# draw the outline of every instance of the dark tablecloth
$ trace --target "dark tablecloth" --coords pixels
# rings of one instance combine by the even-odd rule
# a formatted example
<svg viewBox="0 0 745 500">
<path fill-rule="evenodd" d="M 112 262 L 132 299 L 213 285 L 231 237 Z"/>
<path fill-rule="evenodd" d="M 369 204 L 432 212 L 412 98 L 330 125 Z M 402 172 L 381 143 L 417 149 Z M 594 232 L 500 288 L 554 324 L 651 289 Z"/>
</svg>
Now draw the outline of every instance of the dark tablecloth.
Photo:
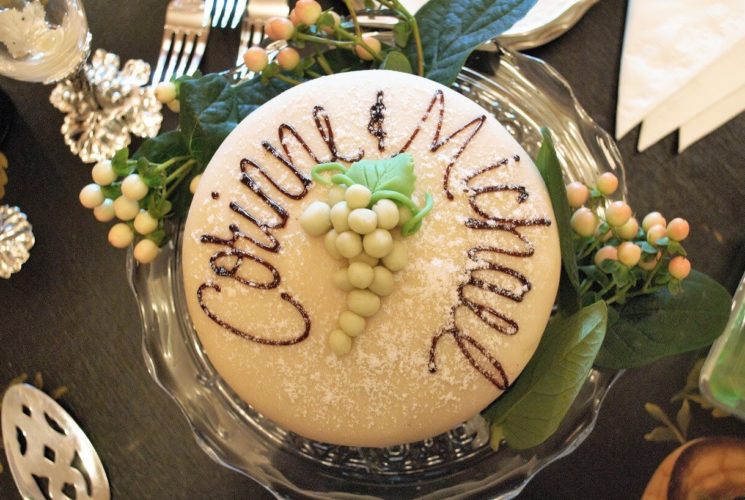
<svg viewBox="0 0 745 500">
<path fill-rule="evenodd" d="M 90 170 L 69 153 L 59 132 L 63 117 L 48 103 L 49 87 L 0 79 L 0 84 L 17 108 L 14 124 L 1 148 L 10 159 L 8 194 L 3 202 L 21 206 L 32 221 L 37 242 L 29 262 L 11 280 L 0 280 L 0 385 L 23 372 L 43 372 L 46 387 L 69 386 L 63 402 L 93 441 L 108 471 L 114 498 L 269 498 L 268 493 L 250 479 L 215 464 L 199 449 L 182 414 L 147 374 L 141 354 L 141 325 L 125 276 L 124 253 L 107 245 L 105 228 L 78 204 L 79 189 L 90 181 Z M 688 218 L 694 231 L 686 245 L 693 263 L 733 291 L 745 265 L 745 153 L 745 115 L 741 115 L 679 156 L 676 152 L 676 138 L 671 135 L 641 155 L 635 151 L 638 129 L 619 142 L 627 170 L 631 204 L 639 215 L 658 208 L 668 215 Z M 696 355 L 685 355 L 626 373 L 608 395 L 594 432 L 576 452 L 543 470 L 525 489 L 521 498 L 594 498 L 623 499 L 639 496 L 656 466 L 675 445 L 645 442 L 642 436 L 656 425 L 643 409 L 645 401 L 657 402 L 670 409 L 667 400 L 680 389 Z M 566 36 L 530 53 L 549 62 L 571 83 L 580 102 L 602 127 L 613 130 L 626 1 L 602 0 Z M 166 1 L 134 1 L 126 2 L 86 2 L 95 47 L 105 48 L 120 55 L 122 59 L 141 58 L 154 63 L 159 48 Z M 212 31 L 203 69 L 210 71 L 226 68 L 236 56 L 237 32 Z M 745 434 L 745 425 L 731 419 L 716 421 L 696 407 L 690 435 Z M 0 498 L 18 497 L 8 470 L 0 476 Z"/>
</svg>

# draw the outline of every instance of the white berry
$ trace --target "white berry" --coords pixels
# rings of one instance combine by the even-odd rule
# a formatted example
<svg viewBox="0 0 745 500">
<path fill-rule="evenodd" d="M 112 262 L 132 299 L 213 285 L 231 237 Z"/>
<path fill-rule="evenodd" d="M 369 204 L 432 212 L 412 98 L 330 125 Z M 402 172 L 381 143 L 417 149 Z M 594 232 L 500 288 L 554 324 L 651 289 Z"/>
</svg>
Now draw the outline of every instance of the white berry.
<svg viewBox="0 0 745 500">
<path fill-rule="evenodd" d="M 92 209 L 103 203 L 104 199 L 104 195 L 99 184 L 92 183 L 87 185 L 80 191 L 79 198 L 81 204 L 86 208 Z"/>
<path fill-rule="evenodd" d="M 119 223 L 112 226 L 108 234 L 108 240 L 113 247 L 120 248 L 125 248 L 131 244 L 134 238 L 134 233 L 128 225 L 124 223 Z"/>
<path fill-rule="evenodd" d="M 157 229 L 158 225 L 158 220 L 153 217 L 148 211 L 144 210 L 140 210 L 134 220 L 134 227 L 137 232 L 142 235 L 147 235 L 151 233 Z"/>
<path fill-rule="evenodd" d="M 113 200 L 107 198 L 98 206 L 93 209 L 94 216 L 98 221 L 103 222 L 107 222 L 111 220 L 115 217 L 114 207 L 113 204 Z"/>
<path fill-rule="evenodd" d="M 138 201 L 144 198 L 148 192 L 148 188 L 140 175 L 134 173 L 127 176 L 122 182 L 121 187 L 123 195 L 132 200 Z"/>
<path fill-rule="evenodd" d="M 105 160 L 95 164 L 91 171 L 92 180 L 103 187 L 109 185 L 116 180 L 117 176 L 112 166 L 111 161 Z"/>
<path fill-rule="evenodd" d="M 157 256 L 159 252 L 158 246 L 151 240 L 147 239 L 143 239 L 135 245 L 133 253 L 135 259 L 142 264 L 147 264 L 154 260 Z"/>
<path fill-rule="evenodd" d="M 203 175 L 199 174 L 192 178 L 190 182 L 189 189 L 192 194 L 196 193 L 197 188 L 202 176 Z"/>
<path fill-rule="evenodd" d="M 134 219 L 138 214 L 140 209 L 138 202 L 125 196 L 120 196 L 113 203 L 114 210 L 116 217 L 123 221 L 128 221 Z"/>
</svg>

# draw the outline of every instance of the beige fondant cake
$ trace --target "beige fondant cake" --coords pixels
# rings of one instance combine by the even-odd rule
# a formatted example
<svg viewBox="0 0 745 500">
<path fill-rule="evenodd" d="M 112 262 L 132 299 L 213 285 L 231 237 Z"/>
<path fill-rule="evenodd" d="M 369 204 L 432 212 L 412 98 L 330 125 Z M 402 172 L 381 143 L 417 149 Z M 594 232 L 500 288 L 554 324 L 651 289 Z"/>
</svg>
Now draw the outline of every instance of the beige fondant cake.
<svg viewBox="0 0 745 500">
<path fill-rule="evenodd" d="M 190 314 L 204 350 L 217 371 L 246 402 L 287 429 L 314 440 L 354 446 L 385 446 L 419 440 L 444 432 L 481 411 L 515 380 L 536 349 L 549 316 L 558 285 L 560 262 L 558 238 L 549 197 L 538 172 L 525 152 L 490 114 L 470 100 L 434 82 L 407 74 L 376 70 L 323 77 L 288 90 L 249 115 L 224 142 L 203 174 L 188 217 L 183 242 L 183 273 Z M 434 207 L 419 231 L 409 237 L 395 236 L 407 247 L 408 265 L 394 276 L 394 291 L 381 299 L 380 311 L 366 320 L 365 329 L 345 356 L 334 354 L 327 341 L 346 305 L 346 293 L 334 285 L 333 273 L 347 264 L 328 255 L 322 238 L 310 237 L 300 226 L 299 217 L 311 202 L 328 200 L 328 188 L 311 180 L 311 169 L 318 163 L 337 161 L 346 166 L 361 159 L 388 158 L 405 151 L 413 156 L 416 178 L 414 197 L 421 206 L 426 192 L 434 197 Z"/>
</svg>

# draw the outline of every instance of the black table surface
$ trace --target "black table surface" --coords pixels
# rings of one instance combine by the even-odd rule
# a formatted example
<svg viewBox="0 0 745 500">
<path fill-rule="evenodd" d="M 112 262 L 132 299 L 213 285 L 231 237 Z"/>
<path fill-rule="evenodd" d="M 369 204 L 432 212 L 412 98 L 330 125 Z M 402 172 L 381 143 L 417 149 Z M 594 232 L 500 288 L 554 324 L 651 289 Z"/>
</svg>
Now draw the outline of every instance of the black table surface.
<svg viewBox="0 0 745 500">
<path fill-rule="evenodd" d="M 125 278 L 125 254 L 107 244 L 106 229 L 78 204 L 79 189 L 90 181 L 90 170 L 68 151 L 59 132 L 63 117 L 47 102 L 51 87 L 0 79 L 0 84 L 18 109 L 12 127 L 1 148 L 10 160 L 8 192 L 3 202 L 22 207 L 33 224 L 37 243 L 21 273 L 0 282 L 0 384 L 22 373 L 43 372 L 46 387 L 68 386 L 63 403 L 89 435 L 106 467 L 115 498 L 270 498 L 269 494 L 249 478 L 215 464 L 198 447 L 183 415 L 146 372 L 141 352 L 141 326 L 135 303 Z M 741 115 L 679 155 L 675 136 L 669 136 L 642 154 L 635 152 L 638 128 L 618 143 L 628 172 L 631 205 L 639 215 L 658 208 L 667 215 L 688 218 L 694 231 L 686 244 L 692 263 L 733 291 L 745 265 L 745 159 L 742 146 L 745 135 L 745 115 Z M 671 443 L 647 443 L 642 436 L 656 425 L 643 409 L 645 401 L 657 402 L 672 412 L 668 399 L 683 386 L 686 374 L 699 353 L 680 356 L 625 373 L 606 398 L 594 432 L 576 451 L 540 472 L 521 494 L 521 498 L 638 498 L 658 463 L 675 447 Z M 569 81 L 585 109 L 603 128 L 613 131 L 626 0 L 602 0 L 568 34 L 530 53 L 549 62 Z M 166 0 L 123 2 L 86 2 L 94 46 L 119 54 L 123 60 L 139 57 L 154 64 L 160 43 Z M 238 32 L 213 30 L 202 67 L 209 72 L 226 68 L 235 57 Z M 695 407 L 690 436 L 721 434 L 745 435 L 745 425 L 732 419 L 717 420 Z M 17 498 L 8 468 L 0 477 L 0 498 Z"/>
</svg>

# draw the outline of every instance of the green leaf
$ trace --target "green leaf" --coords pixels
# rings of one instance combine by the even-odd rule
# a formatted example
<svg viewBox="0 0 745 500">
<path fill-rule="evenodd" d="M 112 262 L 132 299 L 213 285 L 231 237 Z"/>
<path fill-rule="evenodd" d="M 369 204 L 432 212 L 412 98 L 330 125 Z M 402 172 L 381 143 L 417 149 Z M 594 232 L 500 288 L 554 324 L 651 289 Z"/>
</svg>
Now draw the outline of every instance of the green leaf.
<svg viewBox="0 0 745 500">
<path fill-rule="evenodd" d="M 503 435 L 510 447 L 514 449 L 524 449 L 536 446 L 550 437 L 557 429 L 584 383 L 603 340 L 607 318 L 607 308 L 604 302 L 600 301 L 567 318 L 557 314 L 550 320 L 536 352 L 521 374 L 510 388 L 488 408 L 483 413 L 484 418 L 494 426 L 503 428 L 496 435 Z"/>
<path fill-rule="evenodd" d="M 366 186 L 373 194 L 377 191 L 395 191 L 409 197 L 413 194 L 416 178 L 414 171 L 414 161 L 411 153 L 402 153 L 391 158 L 375 160 L 361 160 L 355 163 L 346 171 L 346 175 L 356 183 Z"/>
<path fill-rule="evenodd" d="M 681 292 L 674 295 L 664 288 L 652 294 L 631 298 L 623 305 L 613 307 L 617 321 L 609 325 L 607 335 L 595 364 L 601 367 L 618 369 L 642 366 L 658 359 L 708 346 L 721 334 L 729 317 L 731 298 L 728 292 L 719 284 L 704 274 L 693 270 L 688 277 L 681 282 Z"/>
<path fill-rule="evenodd" d="M 470 53 L 483 43 L 495 38 L 521 19 L 536 2 L 536 0 L 429 0 L 415 15 L 421 34 L 421 40 L 424 52 L 425 76 L 447 86 L 452 85 Z M 406 51 L 410 61 L 416 61 L 416 46 L 412 36 L 408 42 Z"/>
<path fill-rule="evenodd" d="M 394 39 L 396 46 L 401 48 L 405 48 L 408 42 L 411 31 L 411 28 L 408 22 L 404 21 L 400 21 L 393 27 L 393 31 Z"/>
<path fill-rule="evenodd" d="M 656 442 L 677 442 L 678 439 L 674 431 L 667 427 L 657 427 L 650 432 L 644 435 L 644 439 L 647 441 Z"/>
<path fill-rule="evenodd" d="M 690 405 L 688 400 L 684 399 L 682 404 L 676 416 L 676 422 L 679 430 L 680 430 L 684 437 L 687 436 L 687 433 L 691 418 Z"/>
<path fill-rule="evenodd" d="M 644 253 L 651 255 L 657 255 L 658 251 L 658 249 L 657 248 L 646 241 L 643 241 L 640 245 L 641 248 Z"/>
<path fill-rule="evenodd" d="M 119 177 L 123 177 L 130 174 L 133 170 L 133 166 L 128 163 L 129 153 L 129 148 L 122 148 L 116 152 L 114 156 L 111 161 L 113 170 L 117 175 Z"/>
<path fill-rule="evenodd" d="M 158 163 L 166 161 L 174 157 L 187 155 L 188 151 L 183 140 L 183 136 L 177 129 L 159 134 L 158 136 L 145 140 L 132 157 L 133 159 L 146 158 L 151 162 Z"/>
<path fill-rule="evenodd" d="M 541 131 L 543 137 L 543 141 L 536 159 L 536 165 L 545 183 L 551 199 L 555 221 L 559 234 L 561 255 L 563 266 L 558 294 L 559 306 L 563 314 L 572 314 L 579 310 L 580 305 L 579 282 L 579 276 L 575 253 L 574 238 L 570 223 L 571 211 L 568 202 L 561 166 L 557 157 L 550 131 L 544 127 Z"/>
<path fill-rule="evenodd" d="M 405 55 L 401 52 L 396 50 L 391 50 L 386 56 L 380 67 L 382 69 L 402 72 L 411 74 L 413 71 L 411 64 Z"/>
</svg>

